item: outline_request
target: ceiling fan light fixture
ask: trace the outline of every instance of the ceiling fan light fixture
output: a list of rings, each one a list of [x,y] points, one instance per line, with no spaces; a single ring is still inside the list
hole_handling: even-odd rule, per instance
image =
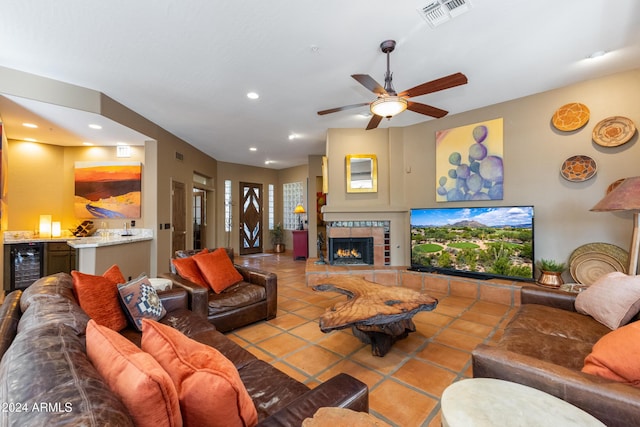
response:
[[[370,109],[373,114],[383,117],[392,117],[398,114],[407,109],[408,104],[406,99],[398,96],[384,96],[380,97],[370,105]]]

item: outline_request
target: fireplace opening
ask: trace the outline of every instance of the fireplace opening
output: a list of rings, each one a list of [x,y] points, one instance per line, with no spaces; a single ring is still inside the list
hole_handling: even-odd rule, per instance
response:
[[[373,237],[364,237],[360,238],[329,238],[328,252],[329,264],[334,265],[373,265],[374,261],[373,252]]]

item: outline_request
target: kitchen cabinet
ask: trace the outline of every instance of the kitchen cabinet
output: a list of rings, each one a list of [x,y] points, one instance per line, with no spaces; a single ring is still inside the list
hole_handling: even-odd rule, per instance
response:
[[[49,275],[61,272],[69,273],[76,268],[76,250],[72,248],[65,242],[47,242],[45,245],[45,275]]]

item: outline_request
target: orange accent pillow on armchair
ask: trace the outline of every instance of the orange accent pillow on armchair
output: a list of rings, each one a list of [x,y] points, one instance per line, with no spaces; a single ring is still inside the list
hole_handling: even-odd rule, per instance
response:
[[[179,276],[192,282],[203,287],[208,288],[208,286],[198,267],[193,257],[180,258],[176,258],[171,260]]]
[[[193,256],[196,263],[208,285],[218,294],[231,286],[243,280],[243,276],[238,271],[233,264],[224,248],[219,248],[214,251],[206,254],[198,254]]]

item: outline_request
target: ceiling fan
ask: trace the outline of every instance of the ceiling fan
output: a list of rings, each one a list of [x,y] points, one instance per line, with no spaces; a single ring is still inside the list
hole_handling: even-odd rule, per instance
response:
[[[351,76],[361,84],[379,97],[373,102],[355,104],[319,111],[317,115],[324,115],[345,110],[369,105],[373,115],[366,128],[367,130],[374,129],[378,126],[383,117],[390,118],[406,109],[422,114],[436,118],[444,117],[449,112],[432,106],[407,100],[411,98],[466,84],[468,81],[466,76],[461,73],[456,73],[421,84],[398,94],[394,89],[392,83],[392,74],[390,70],[390,54],[395,48],[396,44],[395,40],[385,40],[380,45],[381,51],[387,55],[387,68],[384,88],[380,85],[370,76],[366,74],[355,74]]]

